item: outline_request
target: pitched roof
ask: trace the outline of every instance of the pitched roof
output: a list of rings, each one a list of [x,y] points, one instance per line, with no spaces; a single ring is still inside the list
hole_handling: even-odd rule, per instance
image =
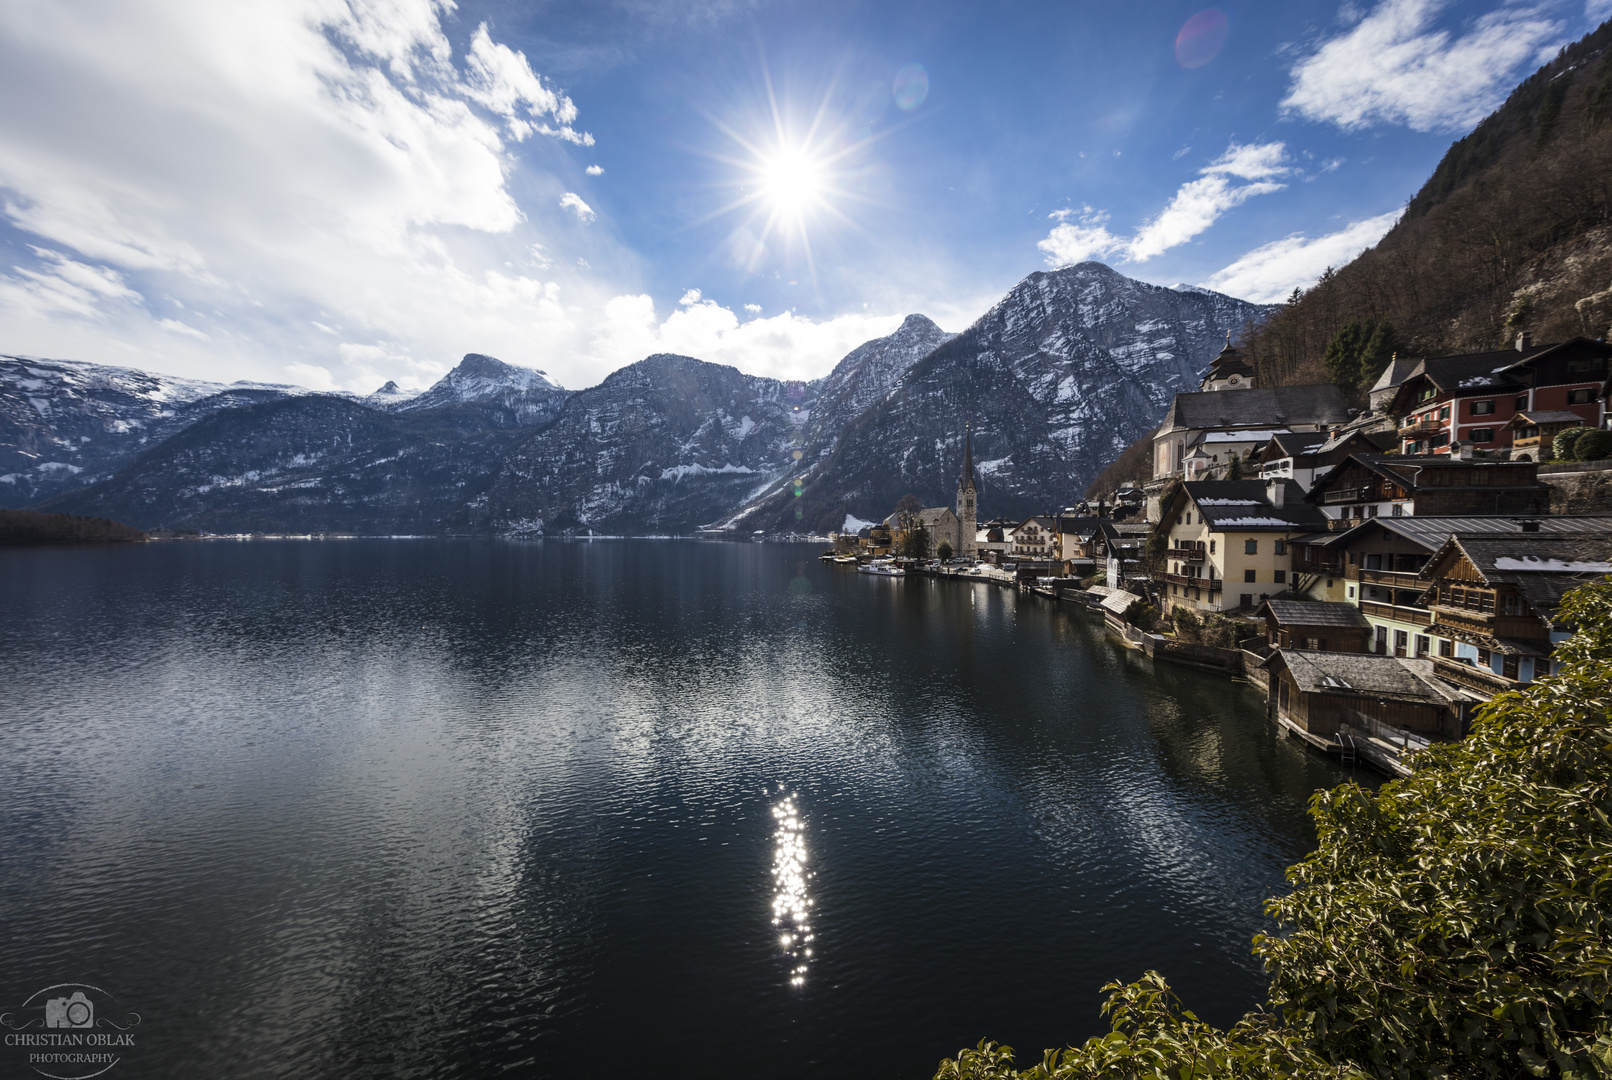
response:
[[[1327,534],[1322,542],[1329,546],[1352,539],[1373,528],[1380,528],[1426,548],[1430,552],[1436,550],[1455,533],[1490,533],[1504,536],[1535,535],[1523,532],[1522,521],[1537,525],[1537,532],[1548,535],[1561,534],[1595,534],[1612,531],[1612,516],[1586,517],[1553,516],[1529,517],[1453,516],[1409,516],[1396,518],[1385,517],[1362,519],[1360,523],[1348,529]]]
[[[1217,531],[1286,531],[1325,528],[1325,518],[1319,509],[1303,500],[1303,489],[1292,480],[1270,481],[1256,479],[1229,481],[1190,481],[1181,485],[1182,496],[1191,500],[1209,527]],[[1284,506],[1273,506],[1268,496],[1268,483],[1283,484]],[[1161,507],[1161,516],[1167,516],[1170,509]]]
[[[1409,378],[1421,361],[1413,358],[1400,359],[1396,355],[1385,368],[1369,391],[1374,392],[1390,389],[1398,386]]]
[[[1372,654],[1326,652],[1280,649],[1264,662],[1268,667],[1279,660],[1286,668],[1301,692],[1435,704],[1444,704],[1460,695],[1441,689],[1433,679],[1433,662]]]
[[[1526,424],[1538,424],[1569,423],[1584,424],[1584,420],[1579,414],[1566,410],[1537,410],[1517,413],[1508,423],[1508,427]]]
[[[1465,556],[1486,585],[1507,584],[1515,588],[1538,614],[1551,619],[1563,596],[1574,588],[1599,579],[1612,572],[1612,528],[1598,533],[1559,535],[1528,534],[1520,536],[1487,534],[1451,534],[1419,573],[1420,578],[1431,581],[1435,572],[1455,551]]]
[[[1102,519],[1095,516],[1059,516],[1058,521],[1059,531],[1063,534],[1089,537],[1099,530]]]
[[[1349,419],[1349,412],[1340,389],[1330,384],[1303,386],[1283,386],[1176,394],[1159,430],[1194,429],[1267,428],[1305,424],[1339,423]]]
[[[1519,481],[1511,485],[1487,484],[1474,486],[1496,491],[1535,488],[1543,488],[1536,478],[1524,481],[1522,476],[1537,475],[1535,463],[1526,461],[1464,460],[1441,454],[1405,455],[1370,453],[1351,453],[1316,479],[1304,497],[1315,503],[1334,480],[1342,477],[1353,463],[1392,481],[1413,493],[1417,490],[1422,474],[1428,470],[1499,470],[1515,473]],[[1446,491],[1459,489],[1465,485],[1438,485],[1437,490]]]
[[[1338,602],[1308,602],[1288,600],[1266,600],[1259,611],[1268,611],[1279,625],[1314,627],[1338,627],[1364,629],[1371,625],[1356,605]]]

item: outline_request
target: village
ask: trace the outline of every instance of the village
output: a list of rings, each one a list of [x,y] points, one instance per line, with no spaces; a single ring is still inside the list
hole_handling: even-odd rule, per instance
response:
[[[1496,694],[1552,674],[1552,650],[1573,631],[1556,618],[1559,601],[1573,588],[1612,572],[1612,344],[1584,338],[1536,346],[1524,332],[1509,350],[1390,363],[1359,408],[1334,384],[1260,387],[1253,363],[1229,341],[1204,373],[1197,392],[1178,393],[1152,438],[1151,472],[1107,494],[1020,520],[980,519],[971,437],[967,430],[954,507],[924,507],[910,495],[884,522],[835,535],[825,558],[885,576],[919,574],[987,581],[1091,608],[1126,645],[1159,660],[1216,670],[1262,689],[1272,723],[1316,749],[1400,777],[1413,771],[1415,750],[1466,735],[1475,709]]]

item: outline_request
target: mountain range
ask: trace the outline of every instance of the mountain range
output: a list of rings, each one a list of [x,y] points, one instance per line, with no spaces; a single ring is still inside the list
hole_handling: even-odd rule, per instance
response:
[[[685,356],[658,354],[621,369],[590,389],[568,392],[541,373],[472,352],[435,386],[414,395],[389,384],[364,397],[257,384],[212,384],[65,361],[0,357],[0,505],[115,518],[141,527],[230,532],[668,534],[707,528],[778,533],[838,529],[848,516],[878,520],[910,491],[932,506],[952,502],[965,422],[972,425],[983,513],[1019,516],[1070,501],[1115,452],[1155,425],[1176,390],[1189,389],[1229,333],[1263,317],[1268,309],[1206,290],[1146,285],[1095,262],[1030,275],[962,334],[949,335],[922,315],[909,316],[892,334],[858,346],[820,380],[784,383]]]

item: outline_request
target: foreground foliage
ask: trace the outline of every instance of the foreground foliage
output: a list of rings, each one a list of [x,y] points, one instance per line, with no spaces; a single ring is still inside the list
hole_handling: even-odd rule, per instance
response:
[[[1268,905],[1286,933],[1254,939],[1272,977],[1268,1003],[1227,1031],[1214,1030],[1183,1010],[1154,972],[1131,986],[1110,985],[1111,1032],[1075,1048],[1047,1052],[1040,1064],[1016,1072],[1011,1049],[986,1042],[941,1064],[937,1079],[1128,1077],[1382,1077],[1612,1077],[1612,1024],[1605,1011],[1612,989],[1612,591],[1610,580],[1571,593],[1562,611],[1578,632],[1559,648],[1560,674],[1498,696],[1481,710],[1470,738],[1418,754],[1415,775],[1372,792],[1351,783],[1316,795],[1311,804],[1319,839],[1317,851],[1288,871],[1294,891]]]

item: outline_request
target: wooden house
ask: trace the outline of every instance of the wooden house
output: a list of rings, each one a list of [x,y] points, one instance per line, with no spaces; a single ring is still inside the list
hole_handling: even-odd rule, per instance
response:
[[[1566,410],[1530,410],[1518,412],[1507,424],[1513,449],[1512,460],[1547,461],[1553,456],[1553,443],[1556,435],[1570,428],[1584,426],[1584,419],[1579,413]]]
[[[1557,610],[1564,593],[1612,572],[1612,530],[1600,533],[1499,535],[1492,533],[1454,533],[1435,551],[1418,575],[1426,587],[1424,599],[1432,615],[1431,631],[1447,645],[1436,659],[1439,677],[1487,695],[1551,673],[1551,652],[1571,631],[1557,620]]]
[[[1371,625],[1356,606],[1345,603],[1267,600],[1256,613],[1266,621],[1268,644],[1274,648],[1325,652],[1366,653],[1372,634]]]
[[[1537,480],[1537,464],[1529,461],[1466,460],[1445,455],[1398,456],[1354,453],[1315,481],[1305,498],[1319,507],[1335,526],[1345,528],[1366,519],[1382,517],[1476,515],[1538,515],[1549,511],[1549,490]]]
[[[1465,693],[1441,683],[1435,675],[1433,662],[1369,654],[1282,649],[1273,653],[1262,665],[1270,672],[1270,698],[1273,714],[1281,725],[1327,748],[1336,748],[1340,735],[1358,731],[1368,736],[1383,729],[1411,732],[1430,738],[1457,738],[1463,733],[1461,705],[1471,699]]]

